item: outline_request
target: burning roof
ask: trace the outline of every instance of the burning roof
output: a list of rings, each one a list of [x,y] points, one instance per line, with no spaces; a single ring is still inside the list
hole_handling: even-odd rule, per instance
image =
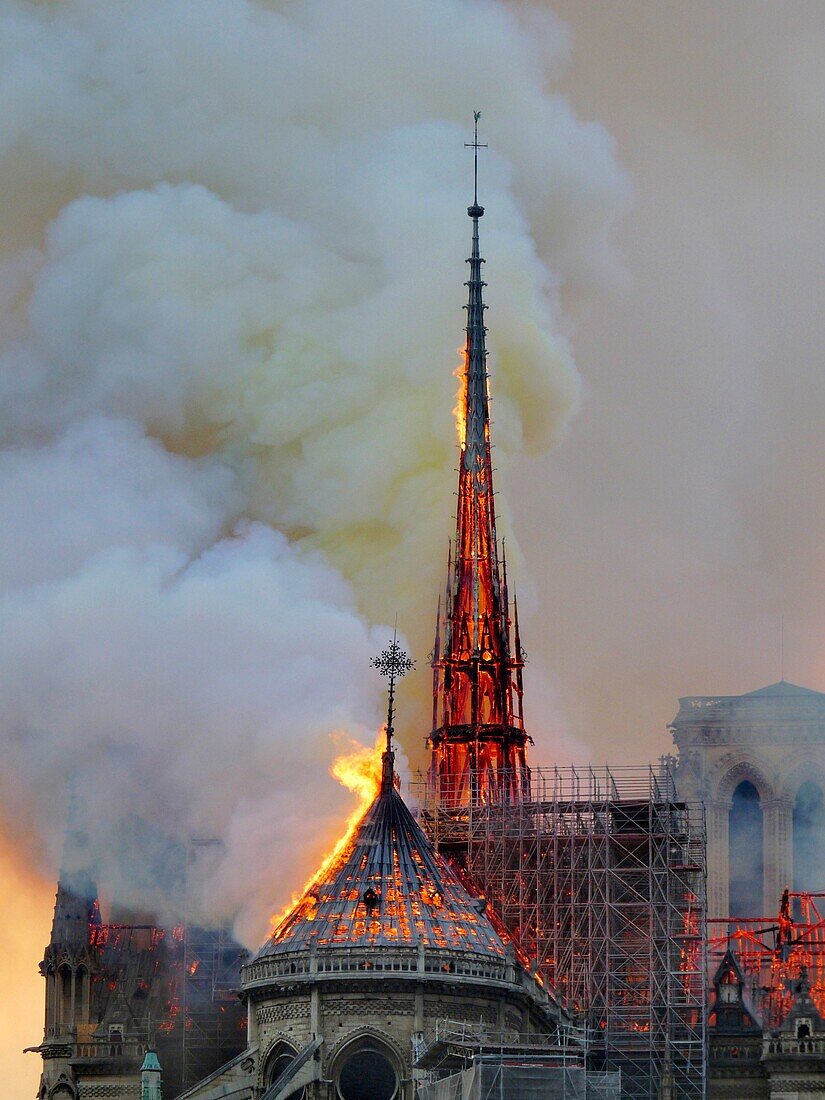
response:
[[[505,955],[505,941],[448,864],[436,853],[392,783],[385,783],[347,845],[321,878],[316,880],[259,951],[256,959],[308,949],[348,946],[425,946],[467,951],[500,959]]]

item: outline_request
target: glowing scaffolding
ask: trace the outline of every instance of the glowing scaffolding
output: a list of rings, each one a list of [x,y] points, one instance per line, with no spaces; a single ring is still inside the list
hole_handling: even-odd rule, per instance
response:
[[[700,1098],[705,1092],[706,1004],[704,924],[705,900],[705,835],[703,806],[678,801],[672,775],[666,762],[657,768],[533,769],[528,799],[518,802],[479,803],[458,807],[443,797],[432,777],[420,783],[420,816],[435,843],[466,870],[545,981],[552,986],[587,1031],[591,1067],[622,1070],[623,1097]]]
[[[715,973],[728,949],[733,951],[744,977],[749,1002],[756,1008],[764,1030],[777,1029],[782,1023],[792,1005],[792,983],[800,978],[803,970],[809,983],[811,997],[820,1013],[825,1015],[825,893],[787,891],[779,901],[778,913],[772,917],[741,919],[732,917],[709,920],[707,948],[711,978]],[[711,1024],[714,1009],[711,1004]]]

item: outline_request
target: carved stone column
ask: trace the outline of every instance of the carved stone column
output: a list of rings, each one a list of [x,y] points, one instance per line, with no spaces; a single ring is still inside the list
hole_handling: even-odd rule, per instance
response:
[[[706,806],[707,852],[707,918],[717,918],[729,916],[729,817],[731,805],[729,801],[708,801]]]
[[[764,852],[764,894],[763,909],[764,915],[769,916],[778,912],[783,888],[791,883],[792,871],[792,804],[789,799],[777,798],[764,802],[763,808]]]

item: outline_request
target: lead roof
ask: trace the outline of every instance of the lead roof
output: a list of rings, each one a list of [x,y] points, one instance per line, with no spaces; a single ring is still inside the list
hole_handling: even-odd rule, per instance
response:
[[[473,898],[448,863],[436,852],[393,785],[386,782],[348,844],[321,881],[316,881],[258,952],[257,959],[311,948],[378,947],[419,946],[468,951],[501,959],[505,953],[506,933],[497,931],[477,898]]]

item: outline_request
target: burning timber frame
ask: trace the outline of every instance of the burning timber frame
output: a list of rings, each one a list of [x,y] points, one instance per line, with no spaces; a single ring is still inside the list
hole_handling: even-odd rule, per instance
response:
[[[705,844],[704,806],[678,801],[672,773],[666,761],[656,768],[532,768],[527,799],[456,806],[438,790],[439,776],[419,781],[420,818],[437,846],[465,868],[544,980],[553,988],[588,1033],[591,1068],[622,1071],[623,1097],[701,1098],[705,1095],[706,1053]]]
[[[708,921],[707,947],[711,977],[715,974],[727,951],[733,951],[742,973],[749,1002],[757,1011],[760,1024],[768,1032],[781,1026],[793,1004],[792,984],[806,971],[811,996],[819,1012],[825,1016],[825,892],[789,891],[780,899],[777,915],[758,918],[716,918]],[[710,1005],[711,1020],[716,1006]]]
[[[113,1080],[134,1081],[148,1044],[158,1050],[168,1090],[174,1093],[196,1082],[243,1049],[246,1036],[246,1013],[237,996],[239,969],[245,953],[225,928],[212,930],[180,925],[166,929],[155,924],[101,923],[96,900],[84,919],[79,919],[75,943],[67,943],[63,922],[57,920],[41,969],[46,978],[47,1016],[43,1043],[31,1049],[43,1055],[46,1084],[63,1076],[77,1085],[106,1071]]]

